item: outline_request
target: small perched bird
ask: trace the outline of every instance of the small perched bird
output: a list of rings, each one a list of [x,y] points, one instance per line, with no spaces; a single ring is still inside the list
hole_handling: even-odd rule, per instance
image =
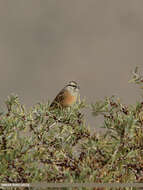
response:
[[[78,84],[74,81],[70,81],[58,94],[51,104],[50,107],[53,108],[59,108],[57,107],[63,108],[72,106],[77,100],[79,93],[79,88]]]

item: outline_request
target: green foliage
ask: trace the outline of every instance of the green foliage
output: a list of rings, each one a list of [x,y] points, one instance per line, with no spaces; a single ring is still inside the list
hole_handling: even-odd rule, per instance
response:
[[[76,183],[93,182],[101,183],[114,182],[126,183],[137,182],[143,182],[143,102],[137,102],[136,105],[123,105],[118,97],[113,96],[97,102],[91,105],[91,110],[94,116],[102,115],[104,119],[102,126],[107,130],[104,134],[99,134],[95,132],[91,135],[90,129],[86,126],[83,115],[79,111],[86,108],[85,102],[80,102],[72,108],[68,109],[60,109],[50,110],[49,103],[45,104],[40,103],[36,105],[28,111],[21,105],[17,96],[12,95],[6,100],[7,111],[0,114],[0,182],[16,182],[20,183],[43,182],[72,182]],[[140,84],[143,82],[140,79]]]

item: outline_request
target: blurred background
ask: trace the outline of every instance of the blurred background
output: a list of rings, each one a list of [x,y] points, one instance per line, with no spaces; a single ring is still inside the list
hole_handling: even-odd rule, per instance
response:
[[[110,95],[117,94],[123,102],[128,104],[136,102],[140,97],[140,92],[135,85],[127,83],[131,77],[131,71],[138,65],[142,72],[143,66],[143,0],[50,0],[1,0],[0,3],[0,101],[1,107],[7,96],[13,93],[18,94],[22,103],[29,107],[40,101],[45,102],[52,101],[61,88],[70,80],[75,80],[80,84],[81,90],[81,98],[86,97],[86,102],[91,103]],[[90,119],[91,124],[96,121]]]

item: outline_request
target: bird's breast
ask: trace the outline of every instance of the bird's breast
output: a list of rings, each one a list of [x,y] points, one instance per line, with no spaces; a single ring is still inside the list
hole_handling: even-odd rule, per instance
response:
[[[64,97],[62,103],[62,105],[66,107],[66,106],[70,106],[76,102],[77,96],[76,95],[72,95],[70,92],[66,91],[64,93]]]

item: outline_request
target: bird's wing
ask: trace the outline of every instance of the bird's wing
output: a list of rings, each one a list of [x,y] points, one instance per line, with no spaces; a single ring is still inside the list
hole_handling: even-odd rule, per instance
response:
[[[64,97],[64,90],[63,88],[55,98],[51,104],[50,107],[55,107],[53,108],[58,107],[59,107],[59,104],[63,101]]]

